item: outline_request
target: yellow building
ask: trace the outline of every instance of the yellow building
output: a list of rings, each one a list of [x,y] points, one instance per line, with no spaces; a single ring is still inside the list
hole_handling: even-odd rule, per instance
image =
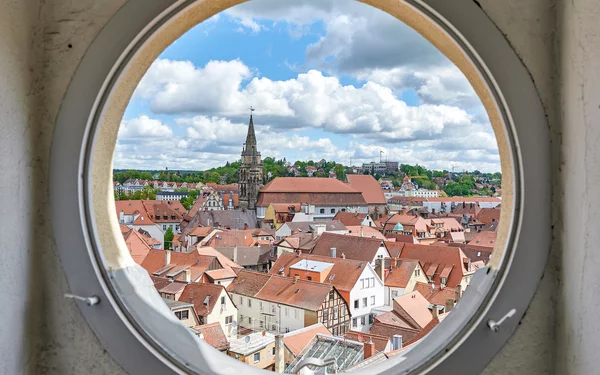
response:
[[[230,348],[228,352],[229,356],[254,367],[273,371],[275,362],[275,336],[267,332],[254,332],[254,333],[235,339],[230,340]]]
[[[291,222],[295,214],[301,210],[301,206],[300,203],[270,203],[265,212],[265,216],[263,220],[264,223],[270,225],[272,229],[278,229],[287,222]]]

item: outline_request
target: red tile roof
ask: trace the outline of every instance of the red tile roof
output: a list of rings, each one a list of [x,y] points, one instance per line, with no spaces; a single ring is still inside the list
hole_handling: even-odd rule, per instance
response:
[[[358,281],[365,267],[364,262],[350,259],[333,258],[326,256],[321,256],[310,254],[302,254],[282,253],[272,267],[269,274],[279,274],[282,267],[284,276],[290,277],[290,267],[303,260],[309,260],[321,262],[332,263],[333,265],[327,274],[324,283],[334,285],[339,291],[351,291],[354,286]]]
[[[346,226],[356,226],[361,225],[363,220],[369,214],[361,213],[356,213],[350,212],[338,211],[333,219],[341,222]]]
[[[418,291],[413,291],[413,292],[394,298],[394,311],[402,318],[406,320],[409,324],[414,325],[421,329],[427,325],[431,321],[432,315],[429,309],[430,303]]]
[[[370,175],[348,174],[347,177],[350,186],[357,190],[361,192],[366,202],[371,205],[378,204],[385,205],[387,202],[382,190],[381,186],[374,177]]]
[[[353,259],[368,262],[373,261],[380,246],[384,241],[377,239],[344,235],[325,232],[318,239],[311,253],[315,255],[328,256],[330,255],[330,249],[334,247],[336,248],[336,257],[341,258],[343,253],[347,259]]]
[[[284,344],[290,351],[294,356],[298,356],[302,351],[311,341],[317,334],[331,335],[331,332],[321,323],[316,323],[316,324],[287,333],[284,336]]]
[[[219,302],[220,304],[219,298],[224,291],[226,292],[223,286],[214,284],[204,283],[191,283],[186,285],[179,299],[179,302],[184,302],[193,304],[196,311],[199,316],[207,316],[216,308],[220,308]]]
[[[379,239],[383,241],[388,240],[380,231],[375,228],[367,226],[358,226],[345,226],[350,231],[346,235],[363,237],[370,238],[374,238]]]
[[[309,178],[305,177],[277,177],[270,182],[261,189],[261,192],[270,193],[357,193],[358,191],[352,187],[336,179],[326,178],[319,178],[313,177]]]
[[[481,222],[487,225],[500,220],[500,217],[501,209],[498,207],[494,208],[482,208],[477,216],[477,219]]]
[[[218,350],[223,351],[229,348],[229,343],[225,334],[219,322],[215,322],[213,323],[207,324],[193,327],[194,330],[198,332],[200,337],[210,345]]]
[[[332,285],[302,280],[295,280],[291,278],[245,270],[241,270],[235,280],[229,285],[228,290],[231,293],[240,294],[264,300],[312,311],[317,311],[328,297],[330,291],[335,290]]]
[[[462,278],[465,274],[469,273],[462,262],[466,256],[460,248],[452,246],[439,246],[429,245],[405,244],[399,257],[405,259],[418,260],[422,266],[423,269],[428,276],[433,274],[433,280],[436,285],[441,285],[440,275],[447,266],[451,266],[453,271],[449,273],[446,285],[448,287],[453,288],[461,282]]]
[[[433,304],[445,306],[448,299],[456,303],[456,293],[455,289],[449,288],[440,289],[439,285],[432,290],[431,284],[418,282],[415,284],[414,291],[418,292],[427,299],[427,301]]]
[[[266,207],[272,203],[306,202],[317,205],[326,206],[337,206],[342,205],[361,206],[365,206],[366,203],[361,193],[348,185],[336,179],[328,178],[277,177],[262,188],[258,198],[257,206]]]
[[[399,266],[398,264],[393,268],[391,270],[385,278],[385,286],[392,287],[405,288],[413,275],[416,268],[419,267],[418,261],[401,260]]]
[[[493,248],[495,245],[497,236],[497,232],[493,231],[479,231],[476,236],[468,242],[469,245],[473,245],[482,246]]]
[[[379,352],[384,352],[386,348],[390,342],[390,338],[386,335],[384,336],[371,333],[366,333],[354,331],[348,331],[345,336],[346,339],[360,342],[365,343],[373,342],[375,345],[375,349]]]
[[[124,239],[131,256],[136,263],[140,265],[148,254],[151,248],[140,233],[134,229],[130,229],[129,232],[124,234]]]

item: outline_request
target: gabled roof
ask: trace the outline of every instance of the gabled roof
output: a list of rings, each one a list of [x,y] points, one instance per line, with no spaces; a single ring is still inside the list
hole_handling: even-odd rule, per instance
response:
[[[229,292],[243,295],[299,308],[316,312],[328,297],[330,291],[334,290],[333,286],[326,284],[302,280],[295,280],[292,278],[243,270],[239,272],[238,277],[227,288]]]
[[[199,217],[199,224],[206,226],[211,226],[241,230],[246,228],[250,229],[258,227],[256,216],[256,212],[252,210],[218,210],[206,211],[200,210],[197,214]]]
[[[306,233],[315,231],[316,225],[325,225],[325,231],[343,231],[347,230],[344,224],[336,220],[327,220],[323,221],[299,222],[290,222],[283,224],[290,229],[292,233],[298,232],[302,232]]]
[[[420,267],[418,261],[410,260],[401,260],[399,266],[397,263],[396,267],[392,268],[388,274],[385,278],[385,286],[391,287],[406,288],[409,281],[414,274],[415,268]]]
[[[334,285],[338,290],[345,291],[350,291],[358,281],[366,266],[365,262],[349,259],[333,258],[326,256],[320,256],[312,254],[306,254],[284,253],[279,256],[277,260],[273,265],[269,273],[272,274],[279,274],[281,269],[285,276],[291,277],[290,267],[304,260],[323,262],[333,264],[325,279],[324,283]]]
[[[357,213],[341,211],[338,211],[333,219],[340,222],[346,226],[357,226],[362,224],[362,222],[368,214],[364,213]]]
[[[225,334],[219,322],[213,322],[215,323],[206,324],[193,327],[193,330],[197,332],[200,338],[216,349],[221,351],[225,350],[229,348],[229,343]]]
[[[434,288],[431,287],[431,284],[419,282],[415,283],[414,291],[419,292],[422,296],[426,298],[429,303],[444,306],[449,299],[456,302],[456,293],[455,289],[451,288],[446,288],[442,289],[438,286]]]
[[[349,226],[345,227],[350,231],[346,235],[363,237],[370,238],[374,238],[379,239],[383,241],[388,240],[380,231],[375,228],[367,226],[362,226]]]
[[[352,340],[364,343],[374,342],[376,351],[380,352],[384,352],[390,341],[389,336],[385,335],[379,335],[370,333],[366,333],[354,331],[348,331],[345,336],[346,339]]]
[[[194,307],[198,315],[203,316],[207,316],[216,308],[220,308],[220,303],[219,298],[225,290],[223,286],[214,284],[204,283],[191,283],[186,285],[179,299],[180,302],[186,302],[194,305]]]
[[[469,245],[473,245],[489,247],[493,248],[495,245],[497,236],[497,232],[495,231],[479,231],[476,236],[468,242]]]
[[[134,229],[130,229],[129,232],[125,233],[123,236],[127,247],[133,260],[139,265],[141,264],[147,255],[151,248],[140,233]]]
[[[296,233],[281,240],[276,244],[280,245],[286,242],[292,249],[296,250],[300,250],[310,252],[314,246],[318,238],[314,236],[310,233]]]
[[[296,358],[302,351],[313,339],[317,334],[331,335],[331,332],[321,323],[317,323],[310,326],[295,330],[288,333],[284,334],[284,344]]]
[[[478,220],[486,225],[496,222],[499,222],[500,218],[501,209],[498,207],[494,208],[482,208],[479,212],[477,216]]]
[[[401,317],[407,320],[411,325],[416,324],[417,328],[421,329],[427,325],[432,319],[432,315],[429,309],[430,304],[421,293],[414,291],[413,292],[394,298],[394,311]]]
[[[432,274],[434,283],[438,285],[441,284],[440,275],[449,266],[453,267],[449,273],[446,285],[448,287],[453,288],[461,282],[463,276],[468,273],[463,262],[466,256],[460,248],[452,246],[418,245],[417,244],[405,244],[399,257],[405,259],[418,260],[421,264],[424,271],[428,276]]]
[[[311,253],[311,254],[325,256],[330,256],[330,248],[336,248],[336,257],[341,257],[343,253],[347,259],[361,260],[362,261],[369,262],[373,261],[379,248],[384,241],[376,239],[344,235],[324,232],[318,239]]]
[[[311,177],[277,177],[261,188],[261,193],[357,193],[359,191],[348,185],[336,179]]]
[[[370,175],[348,174],[347,177],[349,185],[355,189],[361,192],[367,204],[373,205],[378,204],[384,205],[387,203],[384,195],[381,186],[374,177]]]
[[[268,257],[265,257],[264,254],[270,254],[270,247],[264,245],[262,246],[237,246],[237,256],[236,263],[242,266],[255,266],[261,264],[268,264]],[[216,247],[217,252],[218,251],[229,259],[234,260],[234,247]]]
[[[408,340],[415,336],[419,332],[419,328],[412,325],[407,322],[396,313],[393,311],[375,316],[373,324],[369,332],[371,334],[390,337],[397,334],[402,336],[404,340]]]

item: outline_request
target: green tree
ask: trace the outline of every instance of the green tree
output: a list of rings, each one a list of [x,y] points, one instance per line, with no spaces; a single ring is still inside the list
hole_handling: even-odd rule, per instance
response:
[[[172,249],[172,243],[174,236],[174,234],[170,226],[165,232],[164,237],[164,249],[167,250]]]
[[[345,180],[346,172],[344,166],[340,164],[339,164],[334,167],[334,171],[338,180],[343,181]]]

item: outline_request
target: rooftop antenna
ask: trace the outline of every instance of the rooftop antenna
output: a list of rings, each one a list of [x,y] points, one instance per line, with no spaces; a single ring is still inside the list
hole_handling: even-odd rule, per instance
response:
[[[382,160],[383,151],[380,151],[380,162],[381,164]]]

